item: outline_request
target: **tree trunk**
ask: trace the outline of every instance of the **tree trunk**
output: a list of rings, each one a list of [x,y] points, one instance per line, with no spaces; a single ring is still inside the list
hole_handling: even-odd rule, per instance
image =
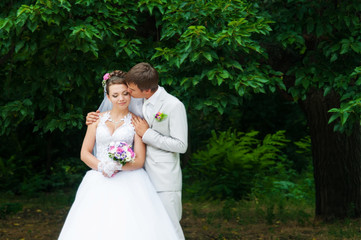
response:
[[[302,102],[303,108],[306,114],[311,135],[314,176],[316,191],[316,209],[315,211],[316,217],[324,220],[341,219],[349,217],[361,217],[361,156],[360,125],[358,121],[354,125],[351,133],[347,134],[333,131],[333,124],[327,124],[331,114],[327,110],[339,106],[339,98],[333,94],[323,97],[323,91],[317,90],[313,90],[308,95],[306,100]]]

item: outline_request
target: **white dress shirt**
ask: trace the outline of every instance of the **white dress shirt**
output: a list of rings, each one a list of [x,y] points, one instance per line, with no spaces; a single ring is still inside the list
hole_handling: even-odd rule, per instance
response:
[[[156,102],[158,101],[160,95],[163,90],[163,88],[159,86],[158,87],[158,88],[154,94],[149,98],[148,99],[144,99],[143,108],[142,107],[144,119],[149,123],[153,117],[155,117],[154,107]]]

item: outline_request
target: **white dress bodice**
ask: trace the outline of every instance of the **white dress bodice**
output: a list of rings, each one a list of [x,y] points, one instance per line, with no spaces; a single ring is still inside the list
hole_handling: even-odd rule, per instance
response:
[[[105,112],[101,117],[99,121],[96,131],[96,150],[97,148],[96,157],[101,161],[110,161],[110,158],[108,156],[108,150],[109,143],[119,141],[125,142],[129,145],[133,144],[135,132],[134,127],[131,122],[132,116],[129,112],[124,118],[124,123],[114,131],[115,132],[111,135],[110,131],[106,123],[110,117],[110,112]]]

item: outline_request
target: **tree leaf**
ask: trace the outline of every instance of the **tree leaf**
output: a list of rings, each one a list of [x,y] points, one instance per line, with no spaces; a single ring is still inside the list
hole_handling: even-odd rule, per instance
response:
[[[202,53],[205,58],[210,62],[214,61],[213,60],[211,54],[208,52],[204,52]]]

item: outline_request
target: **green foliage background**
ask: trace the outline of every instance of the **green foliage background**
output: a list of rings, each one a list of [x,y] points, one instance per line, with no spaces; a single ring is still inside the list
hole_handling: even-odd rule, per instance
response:
[[[152,62],[161,74],[161,84],[185,103],[188,111],[191,133],[195,144],[191,144],[190,152],[194,151],[200,144],[199,140],[208,138],[210,133],[209,129],[215,129],[223,123],[223,118],[219,113],[236,110],[248,88],[253,92],[264,92],[264,84],[273,81],[267,77],[267,69],[259,68],[258,60],[262,57],[261,47],[251,36],[266,34],[270,29],[268,20],[261,16],[252,4],[234,1],[222,11],[223,1],[206,2],[154,1],[67,1],[5,1],[1,2],[0,29],[1,63],[2,88],[6,90],[0,98],[1,118],[1,133],[7,141],[3,146],[1,161],[2,169],[3,189],[12,189],[17,192],[29,191],[33,185],[42,190],[52,189],[73,173],[80,168],[77,158],[84,130],[84,116],[88,112],[96,109],[102,97],[100,82],[103,73],[115,69],[127,70],[136,63],[142,61]],[[211,28],[205,28],[204,23],[208,23]],[[234,117],[226,121],[238,121]],[[256,56],[251,56],[249,52],[254,52]],[[254,81],[248,81],[250,76]]]
[[[341,131],[352,131],[352,125],[359,123],[361,91],[360,69],[361,47],[359,34],[361,26],[359,17],[361,5],[356,1],[339,2],[295,0],[281,1],[263,1],[147,0],[133,1],[111,0],[98,1],[94,0],[3,0],[0,4],[0,83],[4,93],[0,95],[0,132],[1,138],[0,153],[0,189],[14,192],[27,193],[67,186],[75,186],[86,169],[78,158],[85,127],[84,123],[86,113],[95,110],[102,99],[101,76],[106,72],[116,69],[127,70],[135,64],[142,61],[151,62],[160,73],[160,84],[183,101],[187,109],[190,133],[189,151],[183,158],[183,168],[192,167],[185,171],[186,180],[199,173],[206,179],[205,169],[211,166],[219,170],[232,170],[225,178],[232,183],[243,176],[250,176],[256,173],[265,178],[277,174],[281,168],[285,175],[293,171],[300,174],[306,170],[310,171],[309,145],[302,143],[307,156],[296,157],[298,149],[293,143],[307,136],[307,125],[302,111],[296,103],[302,103],[312,92],[319,91],[324,96],[333,96],[338,104],[329,111],[333,113],[329,121],[335,123],[335,129]],[[226,160],[230,162],[249,155],[234,150],[245,138],[259,131],[259,138],[251,138],[254,144],[249,146],[253,155],[265,145],[260,143],[280,130],[285,130],[275,148],[269,146],[270,159],[255,158],[256,164],[250,168],[235,164],[225,169],[222,163],[222,155],[230,155]],[[214,190],[220,197],[242,197],[258,184],[253,182],[240,195],[233,195],[236,190]],[[229,146],[219,149],[219,143],[226,132]],[[261,166],[267,166],[271,171],[263,171]],[[291,179],[272,179],[286,182]],[[283,160],[276,165],[275,158]],[[211,155],[215,151],[219,154]]]

